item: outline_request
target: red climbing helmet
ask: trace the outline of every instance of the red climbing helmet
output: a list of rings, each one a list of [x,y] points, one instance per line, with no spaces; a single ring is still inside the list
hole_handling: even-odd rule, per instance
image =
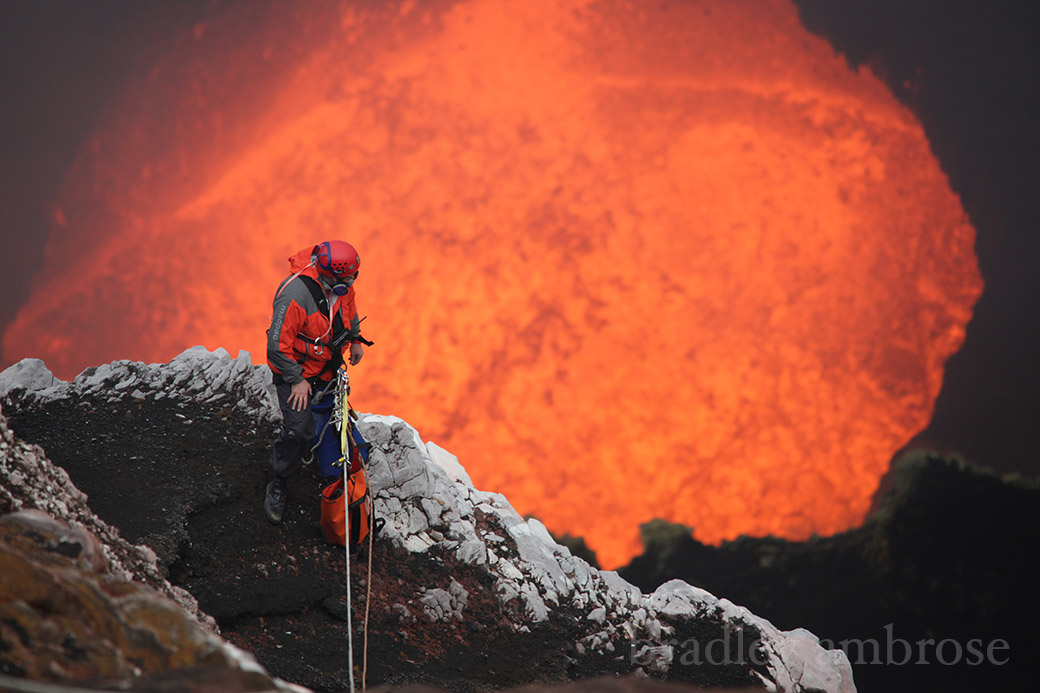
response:
[[[334,240],[318,244],[312,253],[315,259],[316,265],[320,274],[338,279],[344,278],[357,272],[360,265],[360,258],[353,246],[344,241]]]

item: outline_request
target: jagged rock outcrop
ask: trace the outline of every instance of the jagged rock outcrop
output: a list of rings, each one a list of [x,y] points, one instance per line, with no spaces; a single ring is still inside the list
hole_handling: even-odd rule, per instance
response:
[[[522,518],[502,495],[476,489],[457,459],[396,417],[362,414],[358,427],[372,445],[369,472],[378,514],[387,524],[372,550],[375,572],[370,581],[361,560],[351,563],[356,606],[372,586],[369,633],[375,654],[371,681],[422,681],[477,691],[535,680],[565,680],[606,673],[638,675],[710,685],[755,685],[778,691],[854,691],[849,664],[841,650],[825,650],[807,630],[782,632],[745,609],[681,581],[670,582],[646,595],[611,571],[599,571],[555,542],[539,520]],[[167,364],[149,365],[122,361],[86,371],[70,383],[55,380],[40,361],[25,360],[0,374],[0,394],[12,411],[12,428],[39,443],[85,487],[100,515],[110,514],[129,537],[155,547],[161,568],[219,622],[223,634],[281,677],[321,690],[343,685],[343,552],[319,540],[314,484],[293,484],[285,522],[278,529],[267,526],[260,512],[267,451],[278,415],[270,394],[270,371],[247,360],[195,347]],[[115,495],[110,484],[135,484],[138,491],[165,509],[158,521],[105,498]],[[124,430],[110,439],[83,431],[116,421]],[[92,491],[103,455],[107,470],[120,470]]]
[[[280,418],[277,403],[270,397],[270,372],[266,366],[253,366],[249,352],[241,351],[237,358],[231,358],[226,350],[218,349],[212,352],[199,345],[183,352],[167,364],[149,364],[124,360],[85,369],[70,383],[54,377],[41,359],[26,358],[0,373],[0,398],[27,397],[37,403],[77,397],[96,396],[104,401],[115,402],[125,399],[161,401],[165,399],[211,404],[221,402],[232,403],[242,411],[251,413],[258,422]]]
[[[484,568],[495,579],[494,591],[513,616],[517,631],[547,620],[554,609],[576,610],[585,617],[575,630],[577,651],[622,656],[638,669],[665,676],[684,654],[693,659],[692,647],[685,653],[678,635],[687,621],[701,619],[718,624],[720,637],[742,632],[761,649],[747,654],[764,665],[758,673],[766,685],[784,691],[808,690],[853,691],[849,664],[841,651],[824,651],[810,632],[801,630],[784,633],[740,607],[679,580],[668,582],[647,596],[612,571],[598,571],[555,541],[540,521],[521,517],[502,494],[476,490],[457,458],[433,443],[425,444],[412,426],[394,417],[364,415],[359,422],[360,430],[373,447],[370,459],[371,483],[377,494],[377,514],[387,519],[386,537],[414,553],[422,553],[435,546],[452,552],[459,561]]]
[[[185,590],[171,585],[161,576],[154,552],[144,546],[130,544],[89,510],[86,496],[72,485],[66,472],[54,466],[38,449],[15,438],[0,415],[0,663],[0,676],[43,681],[70,681],[119,687],[125,690],[152,690],[161,684],[187,691],[218,685],[223,691],[304,690],[272,679],[251,656],[216,635],[214,620],[200,611],[195,599]]]

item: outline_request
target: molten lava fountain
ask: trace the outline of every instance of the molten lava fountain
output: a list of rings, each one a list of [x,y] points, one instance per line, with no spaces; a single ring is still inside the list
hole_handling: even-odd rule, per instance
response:
[[[134,85],[84,147],[55,206],[52,239],[32,298],[3,337],[5,360],[41,356],[61,377],[118,358],[163,362],[193,344],[248,350],[261,363],[273,292],[293,251],[326,238],[347,238],[363,255],[358,300],[373,347],[353,373],[357,409],[399,415],[459,456],[479,487],[504,492],[520,512],[536,514],[554,531],[585,535],[606,566],[618,566],[639,550],[638,524],[658,516],[690,525],[704,542],[768,533],[793,539],[838,532],[861,522],[890,456],[928,423],[947,359],[959,346],[982,286],[973,252],[974,232],[915,119],[870,72],[853,73],[826,43],[803,30],[789,2],[756,0],[670,3],[540,1],[242,4],[218,7]]]

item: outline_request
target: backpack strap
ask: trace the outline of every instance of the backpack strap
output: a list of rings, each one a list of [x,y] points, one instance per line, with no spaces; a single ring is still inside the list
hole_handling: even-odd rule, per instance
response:
[[[332,357],[322,370],[315,376],[319,381],[324,381],[327,373],[334,373],[343,363],[343,359],[339,349],[335,348],[337,343],[342,343],[341,337],[346,332],[341,313],[338,309],[332,319],[332,335],[328,342],[323,342],[318,339],[313,339],[298,333],[297,338],[309,343],[327,348],[332,352]],[[298,277],[308,289],[317,305],[318,309],[323,315],[327,315],[329,311],[329,303],[325,293],[317,281],[307,276],[302,275]]]
[[[329,304],[328,299],[325,294],[319,283],[310,277],[301,275],[299,278],[307,288],[311,294],[317,305],[319,310],[323,315],[327,315],[329,311]],[[302,340],[320,346],[331,348],[345,329],[341,313],[337,310],[332,320],[332,338],[327,342],[323,342],[319,340],[306,337],[302,334],[297,336]]]
[[[342,314],[338,310],[333,317],[332,330],[332,337],[329,342],[324,342],[301,335],[297,336],[302,340],[320,346],[334,348],[342,345],[347,337],[353,342],[359,342],[371,347],[375,343],[368,340],[361,335],[359,330],[348,332],[342,318]],[[328,300],[319,283],[310,277],[301,275],[298,279],[301,279],[310,292],[323,316],[328,313]]]

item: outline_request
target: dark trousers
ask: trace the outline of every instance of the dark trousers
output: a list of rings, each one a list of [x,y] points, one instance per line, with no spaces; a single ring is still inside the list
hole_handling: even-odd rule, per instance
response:
[[[292,386],[284,382],[276,382],[277,398],[283,418],[283,423],[273,446],[270,463],[275,475],[286,480],[296,473],[306,452],[308,452],[313,444],[315,425],[310,403],[301,411],[294,410],[288,402]]]

